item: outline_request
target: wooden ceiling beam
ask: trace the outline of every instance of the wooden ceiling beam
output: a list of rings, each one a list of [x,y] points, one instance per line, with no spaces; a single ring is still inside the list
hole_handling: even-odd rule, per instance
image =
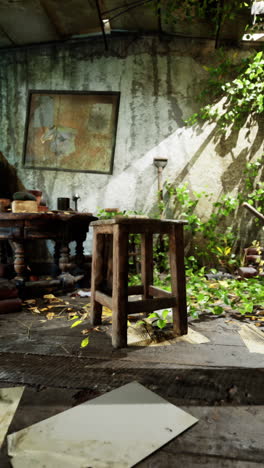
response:
[[[117,10],[124,9],[135,6],[140,6],[145,3],[145,0],[135,0],[135,1],[128,4],[123,4],[105,11],[102,11],[102,15],[105,15],[113,12]]]
[[[56,34],[59,38],[61,38],[65,37],[56,21],[56,15],[53,14],[53,12],[48,6],[45,1],[46,0],[39,0],[42,7],[52,27],[53,27]]]
[[[99,19],[102,32],[105,46],[105,50],[108,50],[108,46],[107,41],[105,30],[104,24],[102,16],[102,14],[98,0],[95,0],[95,2]]]
[[[11,43],[13,45],[17,45],[16,43],[7,32],[0,23],[0,30],[6,37]]]

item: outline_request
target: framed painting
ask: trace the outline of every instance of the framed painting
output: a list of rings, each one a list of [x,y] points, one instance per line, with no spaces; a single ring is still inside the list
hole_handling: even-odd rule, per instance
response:
[[[51,170],[85,172],[108,174],[112,173],[116,137],[120,92],[88,92],[66,91],[29,91],[23,158],[24,167]]]

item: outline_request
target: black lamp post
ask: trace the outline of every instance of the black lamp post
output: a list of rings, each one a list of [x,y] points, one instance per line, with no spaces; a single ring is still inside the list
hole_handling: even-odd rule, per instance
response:
[[[164,168],[166,167],[168,160],[167,158],[154,158],[153,161],[156,168],[157,166],[158,172],[158,188],[159,200],[160,202],[163,198],[162,189],[162,173]]]
[[[80,196],[76,193],[77,194],[73,195],[72,199],[75,205],[74,208],[75,211],[78,211],[77,202],[78,204],[78,199],[80,199]]]

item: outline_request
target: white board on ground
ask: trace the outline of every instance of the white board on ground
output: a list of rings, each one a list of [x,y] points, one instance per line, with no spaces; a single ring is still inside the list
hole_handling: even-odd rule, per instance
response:
[[[0,447],[1,447],[10,424],[16,411],[24,389],[24,387],[11,387],[7,388],[0,388]]]
[[[264,333],[260,330],[258,330],[256,326],[252,324],[243,324],[240,329],[239,332],[240,336],[247,347],[250,353],[253,353],[264,354]]]
[[[82,468],[90,466],[94,468],[127,468],[131,467],[197,422],[199,420],[163,399],[137,382],[132,382],[96,398],[13,434],[8,436],[8,454],[13,457],[12,463],[14,468],[32,468],[37,459],[37,466],[44,464],[46,468],[64,468],[72,466],[76,468]],[[74,465],[71,464],[74,459]]]

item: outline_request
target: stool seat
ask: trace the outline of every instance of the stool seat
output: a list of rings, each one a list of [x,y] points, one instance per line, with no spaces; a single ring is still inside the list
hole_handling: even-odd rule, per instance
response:
[[[112,343],[115,348],[127,347],[127,316],[135,313],[152,311],[167,308],[172,308],[173,314],[173,327],[176,334],[182,335],[187,333],[187,320],[186,289],[184,259],[184,241],[183,226],[188,222],[180,220],[163,220],[139,217],[116,217],[111,219],[94,221],[90,224],[94,229],[92,263],[91,300],[91,319],[92,325],[100,325],[102,318],[102,305],[112,310]],[[171,280],[171,293],[153,285],[153,234],[167,234],[169,238],[169,253]],[[142,285],[128,287],[128,280],[129,234],[141,234],[141,269]],[[142,296],[141,300],[129,301],[129,295],[138,294]],[[109,277],[109,269],[113,276],[111,288],[107,288]],[[112,248],[109,249],[109,242],[110,238],[112,242]]]

